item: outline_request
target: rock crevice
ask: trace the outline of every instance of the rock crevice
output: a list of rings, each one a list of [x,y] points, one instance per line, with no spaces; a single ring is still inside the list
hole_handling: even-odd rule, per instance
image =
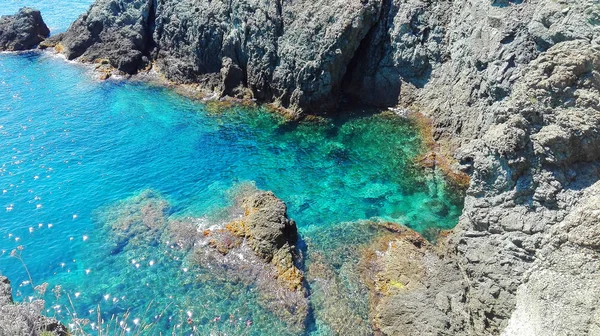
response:
[[[598,329],[595,317],[578,326],[574,317],[555,324],[542,297],[553,296],[553,303],[565,310],[595,316],[590,305],[583,298],[584,287],[595,294],[598,286],[593,260],[598,251],[589,232],[596,232],[599,221],[588,221],[589,214],[574,218],[600,178],[600,49],[600,8],[595,0],[543,0],[515,1],[465,0],[449,1],[411,0],[283,0],[279,1],[257,0],[99,0],[65,32],[58,47],[71,58],[93,61],[108,59],[112,66],[126,73],[135,73],[152,61],[157,71],[176,83],[193,83],[219,95],[250,96],[291,110],[296,116],[335,111],[343,97],[374,106],[395,106],[424,114],[433,120],[433,135],[456,158],[456,167],[471,175],[463,213],[455,232],[440,242],[451,267],[444,262],[433,263],[443,272],[457,272],[467,285],[460,303],[444,307],[445,317],[434,322],[450,321],[453,335],[519,335],[530,324],[534,335],[595,334]],[[415,307],[401,307],[395,316],[377,319],[379,329],[391,335],[401,335],[398,316],[415,314]],[[561,294],[558,286],[543,288],[544,280],[555,275],[567,279],[575,301]],[[433,282],[412,295],[430,300],[440,288]],[[576,274],[569,274],[561,264],[571,254]],[[413,330],[426,330],[428,319],[416,319]],[[416,310],[432,314],[427,305]],[[535,302],[535,311],[525,305],[529,301]],[[437,327],[428,334],[443,333]]]

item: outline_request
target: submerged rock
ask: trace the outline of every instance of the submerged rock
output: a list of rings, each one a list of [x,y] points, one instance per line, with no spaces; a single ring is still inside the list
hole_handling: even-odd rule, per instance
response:
[[[284,321],[295,334],[303,332],[309,312],[309,307],[300,254],[296,247],[298,233],[294,220],[288,219],[286,205],[271,192],[260,191],[253,188],[248,188],[236,196],[232,206],[224,210],[225,217],[214,221],[190,217],[182,218],[170,216],[170,204],[157,192],[148,190],[101,210],[97,216],[108,230],[113,244],[111,254],[123,253],[133,249],[141,249],[141,254],[162,245],[171,250],[172,257],[186,259],[192,272],[196,272],[198,281],[217,281],[243,284],[257,289],[260,305]]]
[[[12,299],[12,291],[10,283],[7,277],[0,276],[0,335],[46,335],[65,336],[70,335],[66,327],[55,319],[46,317],[40,314],[44,308],[44,300],[35,300],[29,303],[14,303]]]
[[[15,15],[5,16],[0,17],[0,51],[18,51],[32,49],[50,35],[50,31],[44,22],[39,11],[30,8],[24,7]]]
[[[388,302],[396,308],[379,310],[376,322],[382,332],[396,333],[410,315],[428,332],[436,332],[446,320],[458,335],[518,334],[529,327],[549,335],[597,333],[597,324],[593,318],[578,326],[571,322],[580,315],[597,316],[589,302],[552,296],[570,316],[565,324],[555,323],[553,314],[539,314],[524,305],[530,300],[544,312],[547,308],[540,298],[546,293],[557,294],[541,287],[555,273],[569,281],[569,289],[584,288],[596,277],[593,269],[595,220],[578,229],[562,225],[600,178],[600,69],[598,44],[600,40],[600,9],[594,0],[469,1],[381,0],[256,1],[252,0],[220,1],[165,0],[159,1],[100,0],[67,31],[63,44],[70,58],[80,56],[89,62],[108,57],[113,66],[129,73],[141,68],[146,55],[168,79],[182,83],[194,83],[225,95],[241,85],[249,88],[257,99],[275,103],[299,113],[334,111],[342,97],[377,106],[394,106],[423,113],[433,119],[432,134],[454,152],[457,165],[471,176],[461,220],[452,235],[439,241],[446,247],[442,254],[456,261],[458,267],[449,266],[429,248],[413,247],[402,241],[387,252],[390,261],[381,264],[384,269],[402,261],[404,250],[425,264],[432,260],[436,270],[407,275],[424,285],[407,293],[393,289],[390,296],[381,297],[382,307]],[[447,276],[452,269],[469,284],[467,294],[461,304],[439,305],[434,315],[428,303],[446,287],[429,276],[437,271]],[[548,243],[553,236],[562,236],[568,232],[580,237],[569,246]],[[573,255],[573,274],[560,265]],[[420,330],[408,328],[406,334],[420,335]],[[253,246],[264,255],[264,248]],[[464,326],[460,317],[467,316]]]

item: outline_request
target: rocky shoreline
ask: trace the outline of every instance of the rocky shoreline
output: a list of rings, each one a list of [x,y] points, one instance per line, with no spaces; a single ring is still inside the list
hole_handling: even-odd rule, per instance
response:
[[[595,1],[533,0],[529,1],[493,0],[428,1],[418,0],[250,1],[99,0],[63,34],[52,38],[50,45],[70,59],[104,63],[124,73],[133,74],[151,67],[172,82],[197,85],[220,96],[249,97],[285,108],[297,116],[333,112],[345,101],[384,107],[395,106],[425,115],[433,119],[433,135],[456,158],[456,166],[471,177],[460,222],[450,235],[440,238],[435,248],[408,233],[374,245],[376,258],[372,261],[381,277],[370,280],[380,306],[392,305],[394,314],[374,307],[373,322],[381,334],[394,335],[600,335],[600,317],[594,304],[600,300],[598,189],[600,173],[600,8]]]

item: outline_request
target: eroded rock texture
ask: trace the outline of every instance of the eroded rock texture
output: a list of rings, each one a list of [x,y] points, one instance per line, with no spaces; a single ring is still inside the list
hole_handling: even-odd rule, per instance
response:
[[[580,289],[596,285],[594,234],[600,222],[572,216],[595,195],[591,186],[600,179],[600,49],[600,7],[595,0],[467,0],[445,1],[413,0],[278,0],[159,0],[152,2],[137,0],[100,0],[65,33],[62,44],[70,58],[80,56],[89,61],[107,57],[113,66],[129,74],[144,67],[147,58],[171,81],[197,84],[220,95],[237,95],[246,90],[262,101],[272,101],[299,114],[334,111],[342,99],[379,106],[395,106],[419,112],[432,118],[436,139],[448,144],[462,170],[472,175],[458,229],[443,244],[456,267],[446,268],[446,261],[432,264],[442,272],[457,272],[468,284],[459,303],[440,310],[447,316],[431,322],[431,327],[447,320],[450,326],[438,332],[455,335],[521,335],[523,330],[533,330],[532,335],[593,335],[598,333],[597,313]],[[381,316],[377,321],[379,330],[390,335],[419,334],[399,328],[402,320]],[[542,284],[555,275],[564,278],[572,295],[560,295]],[[440,289],[436,283],[420,288],[414,295],[429,300]],[[426,308],[396,305],[396,316],[429,316],[413,313]],[[569,317],[556,322],[548,307],[549,301]]]
[[[44,300],[34,300],[29,303],[14,303],[12,297],[12,291],[10,281],[5,277],[0,275],[0,335],[33,335],[31,336],[46,335],[65,336],[69,334],[65,326],[56,320],[40,315],[44,308]]]
[[[156,191],[148,190],[116,203],[100,212],[99,218],[109,230],[113,247],[110,254],[117,254],[132,248],[151,249],[164,244],[198,269],[193,270],[199,281],[221,279],[225,282],[240,283],[257,288],[260,305],[272,312],[288,325],[289,329],[299,334],[305,329],[309,312],[309,307],[300,254],[296,246],[298,234],[295,222],[287,217],[287,206],[271,192],[259,191],[252,186],[236,192],[234,203],[226,209],[224,217],[210,222],[191,217],[180,218],[169,216],[170,204]]]
[[[50,35],[50,32],[43,20],[39,11],[26,7],[19,10],[18,14],[0,17],[0,51],[18,51],[32,49]]]

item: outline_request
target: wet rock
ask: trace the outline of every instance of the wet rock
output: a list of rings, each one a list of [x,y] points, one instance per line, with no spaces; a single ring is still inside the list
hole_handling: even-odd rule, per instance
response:
[[[439,241],[458,266],[449,265],[429,249],[400,243],[388,253],[392,261],[379,263],[401,275],[393,260],[401,264],[403,256],[393,251],[402,250],[425,263],[432,261],[433,269],[404,275],[423,285],[406,293],[394,291],[380,300],[397,308],[380,310],[376,322],[383,332],[396,333],[410,316],[428,332],[436,332],[446,321],[457,334],[485,335],[506,332],[513,335],[528,329],[551,328],[550,334],[581,334],[582,329],[595,331],[596,321],[587,319],[579,327],[574,324],[575,315],[595,316],[595,311],[576,293],[577,309],[566,309],[563,324],[553,322],[554,314],[538,314],[523,306],[530,300],[547,312],[540,298],[548,292],[563,307],[571,307],[566,298],[541,287],[554,274],[567,281],[570,292],[586,286],[595,276],[591,269],[596,229],[583,210],[581,220],[566,219],[579,205],[579,201],[600,178],[599,73],[600,10],[593,0],[471,1],[380,0],[368,1],[295,1],[263,2],[243,0],[229,2],[159,0],[154,8],[146,1],[100,0],[70,28],[72,44],[71,56],[85,59],[110,58],[113,65],[134,64],[127,71],[140,68],[140,62],[147,53],[159,71],[175,82],[198,84],[223,95],[240,83],[251,90],[255,98],[294,110],[297,114],[335,110],[341,96],[378,106],[394,106],[431,116],[433,137],[444,142],[471,177],[460,222],[452,235]],[[449,275],[452,269],[465,279],[469,289],[460,304],[445,304],[443,283],[436,283],[429,274]],[[263,260],[290,260],[276,256],[283,246],[266,234],[264,242],[277,242],[269,247],[251,239],[243,225],[236,225],[235,236],[244,237]],[[560,264],[570,253],[581,268],[573,267],[579,274],[567,274]],[[549,237],[557,235],[574,246],[547,244]],[[136,40],[153,42],[132,47],[131,36],[142,36]],[[135,53],[130,62],[119,62],[120,55],[129,55],[129,49]],[[430,312],[431,302],[436,306],[442,318]],[[420,334],[420,330],[408,328],[406,334]],[[463,314],[469,317],[466,326],[461,324]],[[107,34],[105,38],[86,37]],[[547,257],[557,262],[542,262]],[[524,313],[514,318],[514,311]]]
[[[67,328],[55,319],[46,317],[40,314],[44,308],[44,300],[34,300],[29,303],[13,303],[12,296],[12,291],[10,282],[6,277],[0,276],[0,335],[39,335],[44,332],[50,333],[50,335],[63,336],[69,335]]]
[[[259,256],[269,262],[278,254],[281,249],[287,252],[294,246],[298,238],[297,228],[295,222],[287,218],[287,208],[284,202],[279,199],[271,192],[258,192],[243,199],[241,206],[244,211],[244,218],[231,223],[227,227],[230,231],[246,238],[249,244]]]
[[[40,12],[31,8],[23,7],[16,15],[4,16],[0,17],[0,51],[16,51],[32,49],[49,36],[50,32],[43,20]]]

